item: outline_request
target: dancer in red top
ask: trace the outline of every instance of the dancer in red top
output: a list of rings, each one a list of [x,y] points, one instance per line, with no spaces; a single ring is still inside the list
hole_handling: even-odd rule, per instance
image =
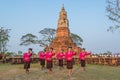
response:
[[[32,48],[30,48],[29,47],[28,52],[24,53],[23,58],[24,64],[24,68],[26,71],[26,73],[29,73],[30,63],[30,58],[32,55]]]
[[[39,53],[40,64],[41,66],[41,70],[45,69],[45,60],[46,50],[42,51]]]
[[[61,53],[60,51],[56,56],[58,60],[60,69],[60,71],[63,67],[63,57],[65,56],[64,51],[65,50],[61,49]]]
[[[86,66],[85,60],[85,56],[90,55],[91,55],[91,52],[87,52],[86,53],[85,48],[83,48],[79,55],[80,60],[81,62],[81,66],[84,72],[85,71],[86,71],[85,65]]]
[[[49,52],[46,53],[46,57],[47,65],[46,66],[48,70],[48,73],[52,73],[53,64],[52,59],[53,56],[55,55],[53,51],[53,48],[51,48],[50,47]]]
[[[71,76],[73,67],[73,59],[72,58],[76,53],[72,51],[72,47],[69,47],[67,52],[66,52],[65,56],[67,63],[68,75]]]

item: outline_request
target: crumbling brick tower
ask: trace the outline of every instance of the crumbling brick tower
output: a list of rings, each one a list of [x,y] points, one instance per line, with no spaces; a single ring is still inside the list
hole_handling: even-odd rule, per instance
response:
[[[65,10],[64,6],[63,6],[60,13],[58,21],[57,29],[56,32],[56,36],[54,40],[52,41],[48,47],[46,47],[47,49],[51,47],[55,49],[56,51],[60,51],[61,49],[61,48],[65,50],[63,51],[67,51],[67,49],[70,45],[73,49],[74,50],[78,52],[80,52],[81,48],[79,47],[77,47],[77,46],[73,41],[70,36],[69,24],[69,20],[67,18],[67,12]]]

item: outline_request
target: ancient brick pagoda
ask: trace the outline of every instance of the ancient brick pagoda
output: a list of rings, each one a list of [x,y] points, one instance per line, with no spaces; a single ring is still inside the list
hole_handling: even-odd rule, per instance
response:
[[[64,6],[63,6],[60,13],[57,27],[56,33],[56,37],[55,38],[50,44],[47,48],[47,49],[51,47],[55,49],[56,51],[60,51],[62,47],[64,50],[65,52],[70,45],[75,51],[80,52],[81,48],[80,50],[80,47],[77,47],[77,46],[73,41],[70,36],[69,24],[69,20],[67,18],[67,12],[65,10]]]

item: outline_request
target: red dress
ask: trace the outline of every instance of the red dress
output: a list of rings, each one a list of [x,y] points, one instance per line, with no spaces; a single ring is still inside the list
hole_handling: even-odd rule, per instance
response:
[[[46,58],[45,58],[47,62],[46,68],[49,69],[51,69],[53,67],[52,58],[55,54],[52,52],[47,52],[46,54]]]
[[[73,67],[73,58],[72,60],[73,57],[76,53],[72,51],[68,52],[66,52],[65,56],[67,63],[67,69],[72,69]]]
[[[29,53],[24,53],[23,57],[23,61],[26,62],[30,62],[30,57],[33,55]]]
[[[56,57],[58,58],[56,59],[63,60],[64,55],[65,57],[64,53],[59,52]]]
[[[59,62],[59,66],[62,67],[63,67],[63,57],[65,56],[64,53],[60,52],[56,55],[56,56]]]
[[[45,51],[44,53],[43,51],[39,53],[40,64],[43,65],[45,65],[45,55],[46,57]]]
[[[24,65],[24,69],[26,69],[30,68],[30,57],[33,55],[30,53],[24,53],[23,57]]]
[[[81,67],[85,67],[86,65],[85,60],[85,56],[92,54],[90,53],[92,52],[87,53],[89,52],[80,52],[79,56],[81,64]]]

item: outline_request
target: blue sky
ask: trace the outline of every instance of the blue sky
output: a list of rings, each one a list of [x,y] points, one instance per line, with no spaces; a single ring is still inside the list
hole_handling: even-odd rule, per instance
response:
[[[28,33],[32,33],[40,37],[38,33],[41,29],[48,27],[53,28],[57,28],[57,22],[59,17],[59,13],[61,9],[63,4],[64,4],[65,8],[66,9],[69,21],[69,25],[70,31],[79,35],[83,38],[84,42],[82,46],[83,48],[84,46],[87,50],[91,50],[94,53],[106,52],[108,50],[114,53],[120,52],[120,47],[119,49],[120,41],[119,32],[111,33],[112,32],[107,32],[108,27],[113,23],[107,19],[105,10],[106,2],[105,0],[0,0],[0,26],[11,29],[10,36],[10,40],[8,44],[8,47],[9,51],[16,52],[20,50],[24,52],[25,51],[30,47],[33,47],[34,51],[34,52],[38,52],[38,51],[43,49],[36,45],[25,46],[27,47],[21,46],[19,46],[21,36]]]

